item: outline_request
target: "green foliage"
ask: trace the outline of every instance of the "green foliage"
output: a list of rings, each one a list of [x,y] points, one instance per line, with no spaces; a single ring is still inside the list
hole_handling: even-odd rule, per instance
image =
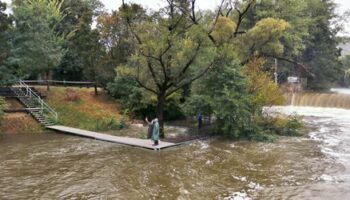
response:
[[[257,123],[267,132],[270,134],[274,134],[284,136],[301,136],[302,134],[303,124],[300,117],[295,115],[294,115],[286,117],[284,116],[280,116],[274,117],[268,116],[260,117],[256,119]]]
[[[253,95],[254,112],[257,113],[261,112],[263,106],[282,105],[284,102],[284,98],[282,93],[277,84],[273,82],[269,73],[263,70],[263,65],[265,64],[265,60],[261,58],[252,58],[249,63],[245,65],[244,70],[244,74],[246,74],[248,78],[248,87],[249,93]]]
[[[99,42],[100,38],[99,32],[95,29],[91,28],[94,18],[101,14],[102,5],[99,0],[65,0],[61,9],[65,17],[59,24],[56,30],[57,32],[65,34],[70,34],[65,45],[67,51],[64,56],[54,74],[55,79],[64,80],[71,80],[75,81],[80,80],[96,81],[100,83],[105,83],[104,77],[108,74],[114,75],[113,69],[106,72],[105,68],[102,64],[104,54],[103,47]]]
[[[62,47],[65,41],[65,37],[56,33],[56,29],[59,23],[63,20],[64,16],[61,11],[62,1],[54,0],[33,0],[31,1],[26,1],[17,5],[13,5],[13,16],[15,24],[15,27],[11,33],[11,51],[8,60],[9,65],[18,67],[19,73],[20,75],[25,76],[34,75],[40,73],[44,73],[48,74],[50,71],[58,66],[65,51]]]
[[[119,121],[114,118],[105,118],[97,120],[95,127],[96,132],[97,131],[114,130],[120,130],[128,127],[128,123],[123,118]]]
[[[186,110],[195,111],[200,111],[204,112],[204,108],[208,115],[214,114],[216,119],[214,132],[221,135],[225,135],[234,138],[246,138],[251,139],[254,134],[256,133],[257,127],[252,120],[253,111],[252,96],[248,92],[246,85],[246,79],[241,72],[241,65],[237,62],[231,60],[231,52],[224,51],[226,56],[222,56],[220,60],[218,59],[216,64],[219,66],[213,70],[206,76],[202,79],[194,83],[192,91],[195,94],[186,101]]]
[[[10,84],[15,80],[14,73],[14,69],[6,65],[5,61],[8,57],[8,55],[10,51],[10,46],[8,41],[9,39],[10,32],[12,20],[10,16],[9,15],[5,13],[7,6],[6,8],[6,3],[4,3],[0,1],[0,51],[0,86],[2,85],[6,85]]]
[[[282,36],[283,36],[290,26],[289,23],[281,19],[265,18],[258,21],[253,27],[248,30],[246,34],[242,35],[240,39],[234,41],[237,46],[236,50],[240,56],[243,61],[249,60],[253,56],[276,55],[281,55],[284,51],[284,47],[280,40]]]
[[[270,58],[278,57],[279,61],[278,71],[281,76],[281,81],[286,81],[286,76],[299,76],[308,78],[308,87],[312,89],[323,89],[329,87],[331,83],[338,82],[343,76],[343,72],[338,58],[339,56],[338,43],[336,35],[341,28],[338,22],[342,20],[335,12],[335,3],[330,0],[311,0],[307,1],[301,0],[280,0],[276,1],[272,0],[264,0],[255,6],[250,12],[247,19],[250,23],[254,23],[265,18],[270,17],[282,19],[288,22],[290,26],[282,37],[281,42],[284,47],[284,51],[277,54],[268,53]]]
[[[192,94],[188,99],[187,97],[186,102],[183,106],[183,109],[187,116],[196,116],[200,111],[203,115],[208,116],[213,114],[212,106],[205,96],[198,94]]]
[[[236,91],[231,89],[225,88],[222,92],[221,96],[217,96],[212,100],[215,102],[213,110],[215,115],[217,119],[216,124],[217,128],[216,132],[219,134],[228,135],[233,138],[250,138],[252,134],[256,132],[256,128],[252,121],[252,113],[248,96],[244,96]]]
[[[114,82],[108,84],[107,87],[107,91],[108,89],[110,95],[116,98],[121,100],[123,105],[123,109],[126,109],[133,114],[138,117],[142,118],[150,112],[153,113],[152,108],[153,110],[154,98],[152,102],[152,100],[149,96],[149,94],[146,98],[147,94],[140,88],[138,86],[134,79],[133,79],[126,77],[117,77]]]
[[[96,27],[99,33],[100,38],[100,42],[105,48],[105,53],[101,62],[101,66],[104,70],[105,73],[102,74],[104,79],[103,82],[113,82],[116,75],[115,72],[115,68],[120,65],[125,65],[129,56],[134,52],[136,43],[133,39],[132,34],[130,30],[124,22],[127,17],[130,21],[130,22],[138,24],[139,22],[147,19],[146,10],[140,6],[136,4],[128,5],[127,4],[124,8],[120,7],[119,11],[114,11],[111,13],[104,13],[98,16],[97,21]]]
[[[5,110],[7,106],[6,105],[5,99],[1,97],[0,98],[0,124],[2,119],[2,118],[4,114],[4,108]]]
[[[156,97],[150,93],[141,89],[134,79],[127,77],[117,77],[114,82],[108,84],[107,89],[110,95],[118,99],[120,99],[124,110],[131,114],[135,117],[139,119],[143,119],[146,117],[153,118],[157,115],[155,114],[156,104]],[[170,97],[165,107],[165,119],[170,120],[175,120],[182,119],[185,117],[182,110],[179,106],[179,97],[175,96]]]

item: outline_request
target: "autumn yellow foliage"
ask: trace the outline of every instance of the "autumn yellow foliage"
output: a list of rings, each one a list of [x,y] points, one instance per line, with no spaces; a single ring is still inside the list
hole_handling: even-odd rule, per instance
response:
[[[257,108],[261,108],[263,106],[280,105],[284,103],[284,98],[282,93],[277,84],[273,82],[271,74],[262,70],[262,66],[265,64],[265,60],[262,58],[258,58],[254,57],[256,58],[251,59],[249,63],[244,67],[244,72],[247,76],[249,81],[248,82],[248,88],[250,92],[255,97],[253,101]]]
[[[212,34],[216,42],[221,43],[225,42],[231,37],[236,26],[235,22],[233,21],[228,17],[226,17],[220,16],[217,20],[214,30]]]

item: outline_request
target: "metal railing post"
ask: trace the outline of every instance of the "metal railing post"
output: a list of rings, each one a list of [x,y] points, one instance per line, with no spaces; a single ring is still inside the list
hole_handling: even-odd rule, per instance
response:
[[[28,96],[29,94],[30,100],[31,101],[35,101],[36,105],[39,103],[38,107],[43,115],[45,114],[45,110],[49,116],[53,118],[57,121],[58,119],[58,113],[54,110],[48,105],[44,102],[42,98],[31,89],[25,82],[20,80],[18,83],[19,83],[19,89],[23,92],[18,92],[17,96],[24,93],[21,89],[25,88],[27,93],[26,96]]]
[[[43,100],[39,98],[41,102],[41,112],[44,113],[44,104]]]

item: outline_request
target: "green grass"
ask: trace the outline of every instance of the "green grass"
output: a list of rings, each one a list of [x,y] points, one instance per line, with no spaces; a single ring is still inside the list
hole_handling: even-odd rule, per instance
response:
[[[58,113],[59,117],[58,122],[63,125],[78,128],[94,131],[118,130],[127,126],[127,120],[120,115],[117,101],[110,98],[102,91],[99,96],[94,96],[94,89],[80,88],[74,88],[54,87],[48,92],[43,88],[38,87],[39,90],[47,94],[46,102]]]

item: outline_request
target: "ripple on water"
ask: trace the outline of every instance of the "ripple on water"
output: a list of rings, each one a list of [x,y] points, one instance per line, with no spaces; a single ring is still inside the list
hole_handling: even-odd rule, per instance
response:
[[[28,139],[24,141],[12,141],[11,145],[0,140],[0,164],[2,177],[0,181],[0,199],[20,199],[24,197],[28,199],[185,199],[251,199],[263,191],[273,188],[288,186],[299,184],[304,185],[315,180],[323,174],[325,166],[316,146],[312,141],[289,138],[284,138],[275,143],[239,142],[216,140],[197,141],[191,144],[159,152],[149,151],[122,146],[115,144],[64,135],[47,134]]]

